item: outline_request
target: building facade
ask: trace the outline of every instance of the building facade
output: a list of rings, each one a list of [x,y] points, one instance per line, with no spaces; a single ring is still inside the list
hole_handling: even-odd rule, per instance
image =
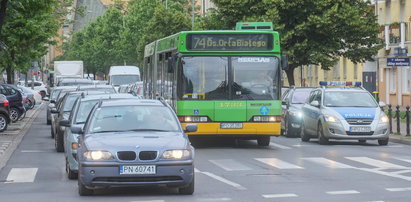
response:
[[[373,5],[379,22],[381,31],[380,36],[384,41],[384,48],[379,51],[377,57],[378,81],[378,88],[380,100],[386,103],[394,105],[403,105],[401,106],[411,105],[411,85],[410,81],[411,73],[410,69],[411,45],[411,0],[375,0]]]

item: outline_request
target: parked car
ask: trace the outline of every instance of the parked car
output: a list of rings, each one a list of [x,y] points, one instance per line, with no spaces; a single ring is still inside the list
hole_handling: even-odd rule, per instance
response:
[[[180,194],[192,194],[194,190],[194,151],[185,132],[193,132],[197,130],[197,125],[189,125],[183,130],[174,111],[166,103],[155,100],[133,100],[104,101],[97,104],[90,114],[85,124],[84,128],[76,126],[71,127],[72,133],[81,134],[77,158],[79,162],[78,188],[80,195],[90,195],[94,193],[94,189],[122,186],[143,186],[164,185],[178,188]]]
[[[29,87],[30,89],[32,84],[33,83],[34,85],[34,90],[40,92],[42,98],[46,97],[48,94],[48,89],[47,85],[40,81],[34,81],[34,83],[30,80],[27,82],[27,86],[25,85],[25,81],[21,81],[17,82],[17,86]]]
[[[18,89],[16,86],[9,84],[0,84],[0,88],[1,94],[4,94],[9,102],[10,108],[10,118],[12,122],[16,122],[19,118],[24,112],[25,110],[23,104],[23,98],[22,94]]]
[[[92,85],[93,83],[93,81],[92,80],[84,79],[79,79],[81,78],[77,79],[71,78],[69,79],[63,79],[58,82],[57,86],[75,86]]]
[[[357,140],[361,143],[365,143],[368,140],[378,140],[379,145],[387,145],[389,140],[389,127],[388,118],[381,108],[386,105],[382,102],[378,103],[370,93],[360,86],[351,88],[329,87],[323,86],[312,91],[302,109],[303,119],[302,117],[301,137],[302,141],[308,141],[312,138],[318,138],[319,144],[328,144],[330,139],[348,139]],[[329,82],[325,82],[320,82],[321,85],[325,85]],[[335,85],[342,85],[341,82]]]
[[[305,102],[308,97],[310,93],[314,88],[300,88],[292,87],[282,100],[282,112],[281,127],[283,135],[287,137],[300,137],[300,132],[302,115],[301,108]]]
[[[76,88],[77,87],[69,86],[59,86],[61,87],[56,87],[51,91],[49,99],[48,99],[50,103],[49,103],[47,107],[47,111],[46,120],[48,125],[52,124],[51,123],[52,118],[51,109],[56,107],[56,103],[61,91],[63,90],[67,90],[71,89],[73,92]]]
[[[8,124],[9,124],[11,120],[10,118],[10,114],[9,109],[10,111],[9,105],[9,101],[8,101],[6,96],[2,94],[0,94],[0,132],[7,130]]]
[[[42,97],[40,92],[38,91],[33,90],[30,88],[22,86],[17,86],[21,91],[27,95],[29,100],[28,99],[29,104],[28,102],[29,109],[31,109],[37,104],[41,104],[42,102]]]
[[[73,133],[68,129],[70,126],[74,126],[83,127],[90,112],[95,105],[101,100],[107,100],[130,99],[134,99],[137,98],[129,94],[110,94],[88,95],[86,97],[85,93],[82,93],[82,97],[76,102],[70,115],[68,120],[66,119],[60,121],[60,125],[67,127],[64,133],[64,145],[66,165],[66,170],[69,179],[77,179],[78,167],[77,156],[78,142],[79,134]]]

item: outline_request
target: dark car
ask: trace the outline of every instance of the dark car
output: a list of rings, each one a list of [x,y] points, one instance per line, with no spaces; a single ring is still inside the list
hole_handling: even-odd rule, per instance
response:
[[[308,97],[310,93],[314,88],[301,88],[291,87],[284,96],[282,100],[283,101],[282,110],[282,128],[283,134],[287,137],[299,137],[300,133],[302,115],[301,108],[305,102]]]
[[[70,127],[73,133],[81,134],[77,158],[79,164],[78,187],[80,195],[90,195],[94,193],[94,189],[127,186],[153,186],[158,185],[178,188],[180,194],[194,194],[194,151],[185,132],[192,132],[197,130],[197,125],[188,125],[184,132],[174,111],[166,103],[154,100],[127,99],[129,100],[103,101],[94,107],[87,120],[84,127]]]
[[[0,95],[0,132],[2,132],[6,130],[8,125],[10,122],[11,121],[9,113],[9,101],[8,101],[6,96],[1,94]]]
[[[1,94],[5,95],[6,96],[10,106],[10,118],[12,122],[16,122],[20,116],[24,113],[25,110],[23,104],[23,98],[22,94],[18,89],[16,86],[9,84],[0,84],[0,88]]]
[[[47,107],[47,116],[46,121],[47,119],[47,124],[50,125],[51,123],[52,117],[51,113],[51,109],[56,107],[56,102],[59,96],[60,92],[64,90],[71,89],[73,92],[76,88],[77,87],[69,86],[60,86],[62,87],[57,87],[53,88],[53,89],[50,94],[49,101],[50,102]]]

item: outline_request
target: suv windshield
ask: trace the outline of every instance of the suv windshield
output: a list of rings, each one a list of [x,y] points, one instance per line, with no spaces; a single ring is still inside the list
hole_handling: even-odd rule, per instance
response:
[[[104,107],[97,109],[95,113],[94,113],[90,122],[89,132],[94,133],[103,132],[120,131],[138,131],[142,130],[165,131],[179,131],[179,124],[172,112],[169,108],[161,106],[112,106],[108,107]]]
[[[367,92],[352,92],[341,91],[337,92],[325,92],[324,97],[324,105],[327,107],[377,107],[377,104],[372,96]]]

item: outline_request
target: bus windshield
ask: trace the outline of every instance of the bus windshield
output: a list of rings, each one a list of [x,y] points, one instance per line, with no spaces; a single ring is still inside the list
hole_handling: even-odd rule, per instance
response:
[[[234,57],[218,56],[213,56],[209,57],[203,56],[196,56],[194,57],[184,57],[181,59],[182,77],[180,87],[178,91],[179,95],[179,99],[186,100],[269,100],[278,99],[278,59],[274,57],[232,56]],[[232,68],[228,68],[230,63]]]

